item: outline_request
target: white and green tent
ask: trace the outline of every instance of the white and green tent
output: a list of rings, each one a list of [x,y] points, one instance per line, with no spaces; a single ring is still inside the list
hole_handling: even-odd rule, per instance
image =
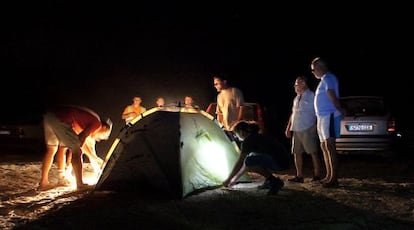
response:
[[[107,154],[101,175],[94,190],[134,191],[150,187],[164,191],[177,198],[182,198],[194,192],[204,189],[218,187],[228,176],[239,155],[237,145],[228,138],[220,126],[212,116],[202,110],[191,109],[191,110],[178,107],[169,107],[165,108],[154,108],[147,111],[124,127],[112,145]],[[247,175],[242,178],[242,180],[249,180]]]

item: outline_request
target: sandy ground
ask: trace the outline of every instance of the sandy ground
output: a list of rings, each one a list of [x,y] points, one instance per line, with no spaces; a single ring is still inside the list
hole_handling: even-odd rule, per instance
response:
[[[212,189],[193,194],[181,200],[171,199],[163,195],[167,191],[155,191],[151,193],[118,194],[107,191],[75,191],[69,187],[57,187],[47,191],[35,191],[40,178],[41,156],[2,153],[0,157],[0,229],[7,229],[172,229],[351,229],[414,229],[414,166],[412,158],[402,157],[389,158],[360,156],[340,156],[340,186],[336,188],[323,188],[317,183],[310,183],[311,170],[308,166],[305,171],[305,184],[296,184],[287,182],[277,196],[266,196],[266,191],[256,189],[263,179],[254,175],[252,183],[240,183],[232,189]],[[294,174],[294,168],[277,175],[286,180]],[[93,171],[89,164],[85,164],[84,175],[93,176]],[[51,171],[51,178],[56,177],[56,169],[54,165]],[[310,159],[305,159],[305,164],[310,165]]]

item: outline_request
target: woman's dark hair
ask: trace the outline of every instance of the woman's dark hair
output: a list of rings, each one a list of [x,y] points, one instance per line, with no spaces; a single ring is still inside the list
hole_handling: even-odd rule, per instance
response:
[[[233,133],[234,132],[238,133],[236,132],[244,131],[250,133],[258,133],[260,129],[259,125],[254,121],[247,121],[241,120],[243,121],[240,121],[236,124],[235,125],[233,129]]]

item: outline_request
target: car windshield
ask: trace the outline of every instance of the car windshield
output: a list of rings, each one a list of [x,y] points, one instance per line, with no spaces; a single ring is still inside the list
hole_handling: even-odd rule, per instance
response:
[[[381,99],[373,98],[355,98],[351,99],[343,99],[341,100],[341,104],[346,111],[346,116],[383,116],[387,114],[387,111],[383,101]]]

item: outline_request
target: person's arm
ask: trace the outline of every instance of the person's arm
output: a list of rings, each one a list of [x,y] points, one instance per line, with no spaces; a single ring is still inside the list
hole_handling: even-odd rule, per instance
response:
[[[244,173],[246,173],[247,169],[247,168],[244,164],[244,162],[238,172],[234,175],[232,179],[228,185],[229,186],[233,186]]]
[[[216,111],[217,121],[221,124],[223,124],[223,115],[218,103],[216,105]]]
[[[221,113],[217,113],[217,120],[218,120],[220,124],[223,124],[223,114]]]
[[[241,90],[239,89],[234,88],[237,92],[236,91],[237,98],[236,96],[238,103],[238,109],[237,113],[238,111],[237,121],[241,121],[243,118],[243,107],[245,102],[244,97],[244,96]]]
[[[122,114],[122,119],[124,119],[124,120],[129,118],[134,117],[137,115],[131,108],[130,110],[130,106],[127,106],[124,110]]]
[[[94,140],[91,136],[87,137],[85,142],[83,146],[82,145],[82,150],[84,154],[88,157],[92,164],[93,161],[98,163],[102,163],[104,161],[99,157],[97,155],[95,146],[96,144],[95,138]]]
[[[342,108],[339,100],[336,96],[335,91],[334,89],[328,89],[327,92],[328,97],[330,100],[334,105],[337,109],[339,111],[343,114],[343,108]]]
[[[285,132],[285,136],[288,138],[291,138],[292,134],[291,133],[292,122],[292,118],[293,114],[291,114],[289,118]]]
[[[88,122],[86,126],[78,135],[81,144],[80,147],[82,147],[83,146],[86,140],[90,135],[101,127],[101,122],[94,117],[92,121],[92,119]]]
[[[97,155],[96,150],[96,140],[90,136],[88,136],[83,146],[82,147],[82,151],[88,158],[93,168],[99,168],[101,167],[103,163],[103,159],[102,159]]]
[[[222,184],[227,187],[232,186],[237,180],[245,171],[246,170],[244,166],[244,161],[247,155],[248,154],[246,154],[242,152],[239,157],[230,174],[228,177]]]
[[[238,112],[237,121],[241,121],[243,117],[243,107],[241,104],[238,108]]]
[[[294,110],[294,102],[293,102],[291,110],[292,111],[290,117],[289,115],[289,119],[285,130],[285,135],[287,138],[291,138],[292,136],[292,132],[291,132],[293,120]]]

